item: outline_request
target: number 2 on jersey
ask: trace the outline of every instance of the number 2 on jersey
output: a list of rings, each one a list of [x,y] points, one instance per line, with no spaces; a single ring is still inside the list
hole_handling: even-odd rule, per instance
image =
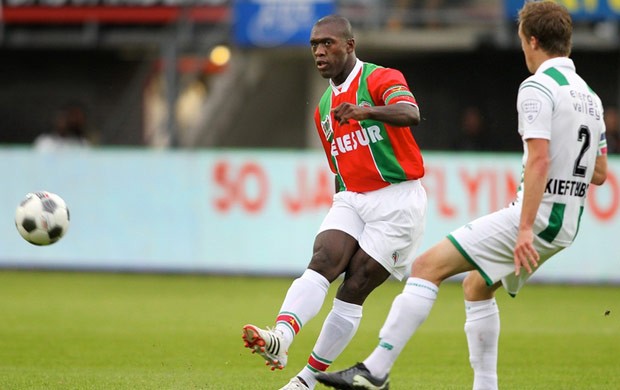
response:
[[[589,128],[585,125],[581,125],[578,132],[578,141],[583,143],[578,157],[575,162],[573,171],[573,175],[579,177],[585,177],[587,167],[580,164],[583,157],[586,152],[590,147],[590,142],[591,136]]]

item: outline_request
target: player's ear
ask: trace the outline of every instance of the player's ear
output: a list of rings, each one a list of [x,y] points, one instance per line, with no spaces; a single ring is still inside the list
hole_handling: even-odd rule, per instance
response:
[[[346,40],[347,46],[347,52],[350,53],[354,51],[355,49],[355,38],[350,38]]]

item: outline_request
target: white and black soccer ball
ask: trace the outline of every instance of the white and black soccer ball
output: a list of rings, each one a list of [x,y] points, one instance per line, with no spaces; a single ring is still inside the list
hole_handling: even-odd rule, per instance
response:
[[[17,207],[15,217],[15,224],[18,231],[23,238],[32,244],[41,246],[51,244],[56,242],[65,235],[69,227],[70,216],[69,211],[65,202],[59,195],[45,191],[28,193],[24,199]]]

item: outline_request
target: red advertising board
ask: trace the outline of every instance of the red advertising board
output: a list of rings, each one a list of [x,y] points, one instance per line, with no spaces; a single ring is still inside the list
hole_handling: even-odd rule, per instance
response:
[[[14,24],[78,24],[89,23],[114,24],[168,24],[183,19],[198,23],[218,23],[228,21],[231,7],[224,5],[169,5],[152,2],[148,5],[108,5],[90,2],[94,5],[75,5],[71,2],[61,0],[54,6],[32,4],[30,1],[27,5],[3,5],[0,14],[0,22],[7,25]]]

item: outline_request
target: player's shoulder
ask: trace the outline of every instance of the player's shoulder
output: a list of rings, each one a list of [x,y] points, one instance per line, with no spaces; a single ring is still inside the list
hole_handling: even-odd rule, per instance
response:
[[[405,82],[405,78],[403,74],[400,70],[393,68],[383,66],[370,63],[365,63],[365,72],[369,80],[386,81],[397,82],[401,83]]]
[[[533,88],[535,89],[539,88],[543,88],[547,90],[552,90],[557,89],[558,83],[554,81],[552,77],[549,77],[546,73],[542,72],[538,72],[531,75],[523,81],[520,85],[519,89],[529,88]]]
[[[568,86],[572,86],[578,88],[585,84],[584,80],[576,73],[574,67],[567,65],[569,64],[559,63],[559,64],[547,66],[542,69],[540,69],[534,74],[530,76],[522,82],[521,86],[524,87],[536,85],[542,86],[548,89],[552,90]]]
[[[524,80],[520,85],[518,91],[518,95],[520,99],[524,99],[541,97],[547,99],[552,103],[557,100],[558,90],[560,86],[554,79],[544,72],[537,72]]]

